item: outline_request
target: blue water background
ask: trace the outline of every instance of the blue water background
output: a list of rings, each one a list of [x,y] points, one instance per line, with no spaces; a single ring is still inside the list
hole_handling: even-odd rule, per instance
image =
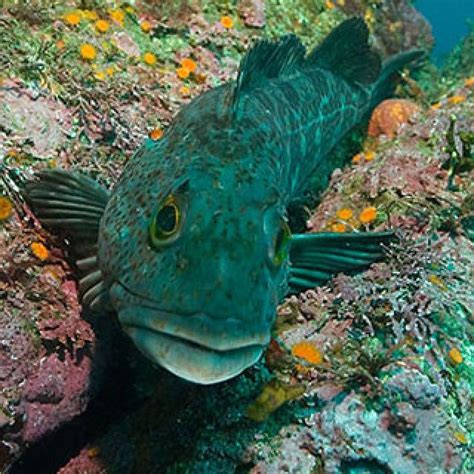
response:
[[[440,65],[445,57],[452,49],[469,31],[468,20],[474,21],[474,0],[416,0],[414,3],[416,7],[431,24],[435,41],[435,46],[432,55],[434,62]]]

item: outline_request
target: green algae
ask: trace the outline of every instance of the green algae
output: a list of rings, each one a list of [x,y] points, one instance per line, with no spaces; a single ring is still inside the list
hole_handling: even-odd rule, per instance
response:
[[[296,34],[307,47],[313,47],[319,43],[330,31],[347,17],[340,8],[327,9],[324,0],[270,0],[266,2],[266,10],[268,19],[264,34],[272,38],[278,37],[290,31]]]
[[[471,29],[467,36],[451,51],[442,67],[438,68],[433,64],[427,62],[417,75],[418,83],[422,87],[425,100],[428,104],[439,101],[440,98],[445,96],[452,90],[463,85],[465,79],[474,76],[474,59],[473,55],[474,33],[474,25]]]
[[[459,189],[453,183],[455,176],[463,172],[467,172],[474,169],[474,155],[472,151],[472,148],[474,144],[474,132],[462,131],[456,134],[456,126],[457,118],[453,113],[450,117],[450,121],[448,129],[446,133],[446,144],[445,151],[448,156],[447,160],[443,164],[443,168],[448,170],[448,176],[447,190],[456,191]],[[460,145],[458,146],[456,141],[456,137],[459,137]]]

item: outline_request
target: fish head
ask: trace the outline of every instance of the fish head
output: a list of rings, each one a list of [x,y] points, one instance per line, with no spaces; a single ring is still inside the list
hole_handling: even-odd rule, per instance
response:
[[[289,230],[275,192],[263,183],[258,183],[247,176],[247,165],[243,162],[236,166],[207,166],[204,158],[187,163],[165,155],[167,147],[147,144],[127,165],[102,217],[99,239],[99,262],[121,325],[137,346],[148,358],[181,378],[201,384],[217,383],[232,378],[257,361],[270,340],[277,304],[285,293],[288,269]],[[156,160],[163,160],[160,166],[156,166]]]

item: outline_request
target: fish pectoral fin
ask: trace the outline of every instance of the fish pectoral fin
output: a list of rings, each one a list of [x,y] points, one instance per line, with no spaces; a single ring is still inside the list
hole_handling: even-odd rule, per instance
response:
[[[79,281],[79,293],[81,302],[83,306],[97,312],[110,311],[112,310],[112,306],[107,289],[102,278],[102,273],[98,266],[97,255],[77,260],[76,265],[82,273],[82,277]]]
[[[24,196],[34,213],[45,226],[56,232],[60,232],[69,236],[75,236],[77,231],[84,235],[84,231],[97,234],[100,220],[109,198],[109,193],[89,177],[76,173],[59,170],[45,170],[35,174],[35,179],[26,183],[22,192]]]
[[[339,233],[323,233],[293,234],[290,243],[290,272],[289,283],[290,291],[297,292],[323,284],[338,273],[353,273],[361,271],[367,268],[374,262],[384,258],[384,246],[395,238],[395,233],[391,231],[381,232]]]
[[[24,185],[21,193],[42,225],[57,234],[67,239],[69,254],[75,262],[81,274],[81,278],[79,282],[79,291],[83,306],[95,310],[106,310],[110,308],[107,291],[103,283],[97,260],[97,244],[100,220],[103,214],[109,198],[109,192],[89,177],[78,173],[59,170],[46,170],[35,174],[35,178]]]

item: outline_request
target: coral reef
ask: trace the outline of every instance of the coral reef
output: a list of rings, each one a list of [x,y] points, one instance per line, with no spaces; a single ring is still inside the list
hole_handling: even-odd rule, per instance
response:
[[[376,136],[361,144],[351,157],[345,150],[333,158],[342,166],[334,172],[317,208],[304,217],[308,231],[349,231],[399,228],[400,240],[387,249],[389,258],[360,275],[339,275],[326,286],[291,296],[280,306],[273,339],[262,361],[237,379],[214,387],[193,387],[152,366],[120,335],[113,314],[96,317],[81,314],[74,275],[63,252],[61,242],[44,231],[14,192],[19,176],[45,167],[78,168],[108,185],[115,183],[123,166],[146,135],[157,141],[179,107],[203,91],[233,77],[242,54],[253,38],[295,32],[313,46],[335,25],[351,14],[362,14],[369,23],[376,47],[385,55],[411,47],[432,45],[429,26],[408,1],[318,0],[210,2],[136,2],[135,6],[89,1],[73,7],[4,8],[0,14],[1,72],[0,142],[2,189],[0,212],[0,469],[14,472],[362,472],[468,472],[472,470],[473,330],[472,266],[474,225],[472,148],[473,76],[469,37],[448,62],[449,73],[425,68],[418,83],[408,77],[399,91],[419,112],[396,128],[391,118],[379,117]],[[44,465],[44,452],[54,452],[58,457]]]

